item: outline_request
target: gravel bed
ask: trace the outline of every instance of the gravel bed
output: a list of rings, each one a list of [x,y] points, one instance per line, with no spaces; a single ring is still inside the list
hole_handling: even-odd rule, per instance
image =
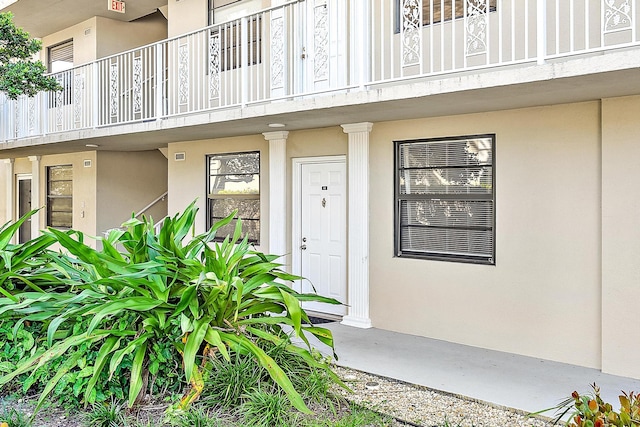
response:
[[[347,399],[358,404],[407,422],[408,425],[415,425],[423,427],[441,426],[460,427],[531,427],[552,427],[551,421],[540,418],[529,418],[527,414],[506,408],[500,408],[492,405],[467,398],[433,390],[386,378],[348,369],[337,367],[336,372],[347,383],[354,393],[350,393],[340,388],[333,390]]]

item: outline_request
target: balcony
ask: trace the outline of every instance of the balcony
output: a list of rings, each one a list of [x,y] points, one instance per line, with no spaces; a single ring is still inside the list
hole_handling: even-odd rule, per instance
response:
[[[384,0],[372,2],[365,0],[297,0],[251,15],[98,60],[54,75],[65,90],[12,101],[0,94],[0,142],[15,142],[72,131],[92,130],[123,125],[159,121],[202,113],[316,98],[325,95],[361,93],[373,88],[399,85],[409,82],[502,68],[531,66],[638,46],[638,0]]]

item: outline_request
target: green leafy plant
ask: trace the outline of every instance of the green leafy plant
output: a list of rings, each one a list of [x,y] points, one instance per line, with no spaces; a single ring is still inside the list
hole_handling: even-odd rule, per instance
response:
[[[230,408],[235,407],[241,404],[245,394],[257,386],[262,380],[262,370],[255,359],[246,354],[232,353],[229,360],[222,358],[214,358],[206,371],[205,388],[202,397],[202,401],[212,406],[219,406],[223,408]]]
[[[245,425],[257,427],[288,426],[294,424],[295,416],[290,410],[290,405],[286,396],[279,391],[261,390],[257,389],[248,393],[245,401],[240,408],[240,412],[245,420]]]
[[[31,423],[28,416],[21,412],[13,408],[8,409],[4,409],[0,411],[0,427],[31,427]]]
[[[209,411],[202,407],[192,406],[187,410],[182,412],[171,418],[169,422],[171,426],[178,427],[220,427],[224,424],[213,412]]]
[[[41,61],[34,61],[30,58],[41,50],[41,42],[30,38],[28,33],[13,24],[13,15],[9,12],[0,13],[0,52],[0,91],[5,92],[10,99],[15,99],[22,94],[33,96],[40,91],[61,90],[60,84],[52,77],[45,76],[46,69]]]
[[[127,419],[125,414],[123,405],[112,400],[112,401],[106,404],[94,405],[91,411],[84,416],[84,422],[87,427],[124,427],[128,425]]]
[[[326,371],[336,382],[341,382],[330,370],[327,362],[313,357],[306,334],[311,334],[333,349],[333,339],[329,330],[311,325],[301,304],[304,300],[339,304],[336,300],[294,291],[286,282],[299,279],[282,271],[276,257],[252,250],[246,238],[241,238],[241,222],[237,221],[234,234],[214,243],[216,231],[233,221],[233,214],[216,224],[206,233],[189,238],[198,211],[193,202],[184,212],[166,219],[157,233],[153,221],[133,219],[124,224],[124,230],[113,230],[102,240],[98,251],[85,243],[85,236],[81,232],[51,229],[32,245],[28,265],[14,275],[24,286],[2,287],[5,298],[0,298],[0,320],[14,321],[16,325],[26,320],[38,326],[42,340],[30,356],[20,360],[13,371],[0,376],[0,386],[20,376],[33,373],[61,359],[54,374],[43,386],[36,410],[41,406],[47,396],[73,375],[82,379],[74,391],[88,404],[100,400],[98,385],[110,383],[118,373],[128,372],[128,405],[132,405],[144,396],[150,385],[162,383],[161,374],[182,373],[174,379],[180,385],[189,387],[178,407],[185,409],[200,396],[204,387],[204,367],[209,359],[220,356],[228,361],[231,353],[247,355],[255,360],[284,392],[291,404],[301,412],[311,412],[285,372],[256,342],[270,342],[312,367]],[[283,333],[284,325],[305,343],[306,348],[293,345],[289,335]],[[45,249],[54,241],[68,252],[56,253]],[[18,227],[8,226],[4,230],[8,235]],[[93,358],[87,358],[87,348],[95,352]],[[3,243],[3,230],[0,230],[0,251]]]
[[[635,394],[633,391],[628,394],[624,392],[619,396],[620,406],[620,411],[616,412],[611,404],[603,401],[600,395],[600,389],[595,383],[591,385],[593,393],[581,395],[575,390],[571,396],[556,407],[541,411],[534,415],[552,410],[556,411],[557,416],[553,423],[556,424],[568,414],[568,421],[564,422],[565,427],[636,427],[640,426],[640,395]]]

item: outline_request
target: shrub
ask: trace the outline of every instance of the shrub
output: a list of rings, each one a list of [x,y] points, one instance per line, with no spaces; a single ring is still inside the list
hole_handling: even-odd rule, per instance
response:
[[[591,385],[593,392],[588,395],[581,395],[575,390],[570,397],[555,408],[558,414],[554,424],[560,421],[565,415],[569,414],[569,420],[564,423],[565,426],[572,427],[607,427],[611,426],[622,427],[636,427],[640,426],[640,396],[631,391],[629,394],[623,392],[619,397],[621,407],[619,412],[614,411],[611,404],[603,401],[600,396],[600,389],[595,383]]]
[[[4,409],[0,411],[0,427],[31,427],[31,423],[26,415],[21,412],[12,408],[10,409]]]
[[[84,424],[88,427],[123,427],[128,425],[127,419],[122,405],[115,402],[116,401],[112,401],[106,404],[94,405],[91,411],[84,416]]]
[[[182,412],[171,418],[169,422],[171,426],[178,427],[220,427],[224,424],[216,417],[217,416],[201,407],[192,406],[186,411]]]
[[[271,427],[276,426],[285,427],[293,424],[295,415],[291,413],[287,397],[278,391],[261,390],[257,389],[248,393],[245,401],[240,408],[240,412],[245,420],[245,425],[255,427]]]
[[[36,346],[16,363],[14,369],[0,377],[0,386],[27,374],[32,377],[42,366],[55,374],[44,383],[36,410],[62,384],[73,385],[74,394],[89,404],[105,398],[104,388],[115,378],[127,376],[129,407],[141,399],[154,387],[188,387],[179,407],[185,408],[199,397],[205,385],[203,368],[209,359],[220,356],[229,362],[231,353],[251,356],[284,392],[289,402],[301,412],[310,412],[284,370],[256,342],[270,342],[310,366],[330,372],[328,364],[313,357],[306,334],[310,333],[333,349],[333,342],[330,330],[312,326],[301,305],[301,301],[319,301],[338,304],[336,300],[294,291],[285,282],[298,279],[282,271],[275,256],[253,251],[246,238],[241,239],[241,222],[237,221],[235,232],[220,243],[214,241],[217,230],[233,221],[233,214],[217,223],[206,233],[187,239],[198,211],[193,202],[184,212],[166,219],[157,233],[152,221],[132,219],[124,224],[124,230],[113,230],[99,242],[100,251],[87,245],[81,232],[50,229],[41,237],[21,246],[9,247],[8,241],[17,228],[14,224],[0,228],[0,257],[11,272],[0,275],[0,322],[13,322],[15,331],[28,322],[37,332]],[[306,343],[307,348],[294,346],[282,326],[290,328],[296,336]],[[46,248],[55,241],[67,252],[56,253]]]

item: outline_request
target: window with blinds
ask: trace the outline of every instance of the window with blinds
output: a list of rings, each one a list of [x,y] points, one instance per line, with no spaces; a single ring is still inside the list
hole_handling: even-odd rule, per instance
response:
[[[48,48],[48,71],[51,73],[55,73],[67,70],[73,67],[73,40],[69,40],[62,43],[52,46]]]
[[[73,174],[72,165],[47,166],[47,226],[58,228],[72,228],[73,206]]]
[[[48,71],[51,73],[57,73],[55,77],[59,83],[63,88],[61,96],[51,96],[49,99],[49,108],[57,108],[59,103],[63,105],[68,105],[72,103],[73,85],[73,75],[71,71],[67,72],[62,72],[73,68],[73,40],[69,40],[62,43],[52,46],[47,49],[48,57]]]
[[[228,153],[211,155],[207,156],[208,174],[208,194],[207,198],[208,220],[207,229],[215,223],[237,210],[237,216],[242,222],[242,235],[247,236],[250,242],[259,243],[260,237],[260,152],[246,152],[244,153]],[[216,241],[221,241],[228,235],[233,235],[236,224],[236,219],[226,226],[220,228],[216,234]]]
[[[395,141],[395,199],[396,203],[395,222],[395,256],[491,264],[495,264],[494,156],[495,134],[402,141]]]

